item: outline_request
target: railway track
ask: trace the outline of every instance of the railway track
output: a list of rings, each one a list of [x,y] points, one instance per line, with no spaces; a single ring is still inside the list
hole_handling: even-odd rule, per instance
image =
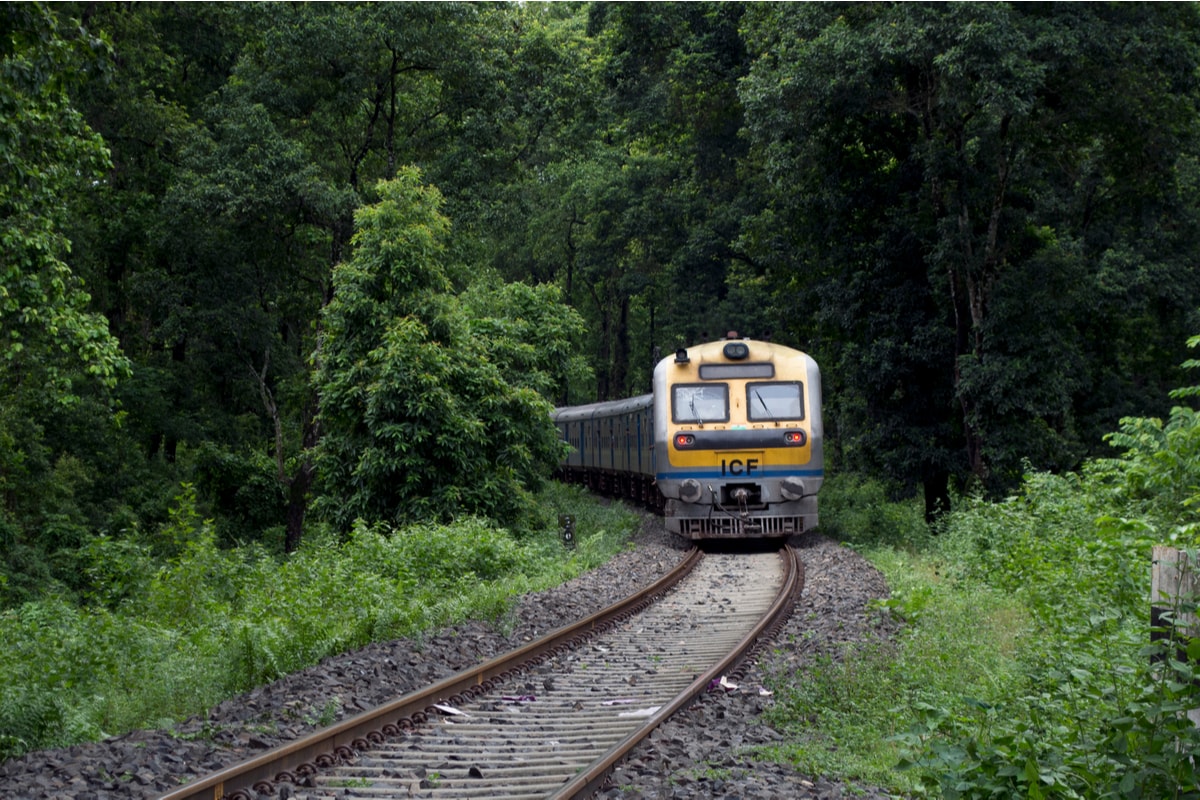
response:
[[[571,798],[587,796],[599,788],[613,765],[666,718],[721,681],[737,681],[737,665],[783,621],[802,588],[803,572],[796,552],[787,547],[777,553],[691,555],[658,583],[618,604],[518,650],[327,729],[164,795],[161,800],[258,800],[262,797],[323,798]]]

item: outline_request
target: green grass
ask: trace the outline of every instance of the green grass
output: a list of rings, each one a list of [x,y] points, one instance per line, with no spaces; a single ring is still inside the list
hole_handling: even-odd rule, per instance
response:
[[[1153,667],[1149,656],[1174,654],[1163,645],[1151,646],[1147,616],[1151,546],[1156,531],[1195,531],[1190,502],[1165,519],[1145,496],[1128,490],[1135,478],[1140,490],[1154,464],[1144,457],[1137,463],[1102,462],[1076,475],[1029,474],[1018,495],[998,503],[962,498],[935,535],[926,529],[914,504],[889,502],[878,485],[852,478],[830,481],[831,492],[823,494],[823,525],[864,554],[885,575],[892,593],[877,603],[877,612],[896,615],[904,624],[890,640],[867,643],[777,676],[770,722],[786,733],[785,742],[766,753],[803,771],[882,786],[896,794],[950,798],[1133,798],[1200,797],[1200,781],[1192,763],[1200,754],[1200,732],[1181,712],[1200,705],[1200,668],[1172,659]]]
[[[171,542],[174,555],[161,561],[147,555],[155,548],[100,538],[88,551],[89,573],[97,576],[84,606],[51,597],[0,612],[0,759],[34,749],[65,746],[142,727],[161,727],[205,710],[221,700],[310,665],[324,657],[381,640],[410,636],[468,619],[484,619],[504,630],[518,596],[559,584],[602,563],[625,547],[639,519],[622,505],[600,503],[579,489],[553,484],[542,497],[543,521],[536,529],[516,535],[480,519],[464,519],[449,525],[420,525],[394,531],[379,525],[357,525],[347,540],[312,531],[298,552],[283,558],[255,548],[224,550],[216,545],[214,532],[188,505],[193,496],[185,491],[170,524],[155,536]],[[564,549],[556,526],[559,512],[577,516],[576,549]],[[316,713],[322,720],[337,711],[326,707]]]
[[[893,641],[876,641],[850,648],[835,657],[825,656],[796,673],[775,676],[776,703],[767,716],[770,723],[786,734],[786,743],[766,751],[772,759],[791,764],[805,774],[832,776],[888,787],[897,792],[916,792],[920,787],[913,773],[898,769],[906,747],[901,737],[918,724],[924,710],[957,699],[985,703],[1009,690],[1022,676],[1016,645],[1028,625],[1021,607],[987,587],[964,587],[946,579],[944,565],[937,559],[888,547],[874,547],[864,553],[884,574],[893,590],[891,598],[877,605],[878,613],[897,615],[907,622],[904,631]]]

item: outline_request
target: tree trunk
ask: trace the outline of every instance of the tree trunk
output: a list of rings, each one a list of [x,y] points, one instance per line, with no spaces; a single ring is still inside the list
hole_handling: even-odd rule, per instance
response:
[[[303,529],[307,509],[308,493],[313,481],[315,470],[310,460],[306,459],[288,483],[288,501],[286,513],[286,525],[284,547],[285,553],[292,553],[299,549],[303,535]]]
[[[288,487],[288,500],[284,548],[287,553],[295,552],[300,546],[307,509],[308,495],[315,478],[315,465],[311,457],[320,437],[317,415],[319,408],[319,399],[313,390],[303,411],[302,458],[295,474],[286,482]]]
[[[626,294],[621,297],[618,313],[618,319],[613,336],[613,362],[610,389],[618,399],[629,394],[628,378],[629,348],[628,318],[630,303],[630,297]]]
[[[942,516],[950,511],[951,505],[949,490],[949,474],[948,470],[937,468],[927,471],[923,481],[925,512],[925,520],[927,524],[932,525],[938,521]]]

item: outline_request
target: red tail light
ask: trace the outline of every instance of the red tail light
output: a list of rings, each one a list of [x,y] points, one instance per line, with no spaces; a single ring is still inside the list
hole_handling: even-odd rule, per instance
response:
[[[804,445],[806,441],[806,437],[804,431],[790,431],[785,434],[785,440],[787,444],[800,446]]]
[[[693,446],[695,442],[694,435],[681,433],[676,435],[675,442],[676,447],[681,449]]]

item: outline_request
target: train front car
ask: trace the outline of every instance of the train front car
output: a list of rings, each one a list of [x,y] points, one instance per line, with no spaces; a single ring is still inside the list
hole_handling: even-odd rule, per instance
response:
[[[820,372],[814,360],[801,351],[768,342],[732,338],[680,350],[657,364],[654,375],[654,412],[657,485],[665,499],[666,528],[689,539],[786,537],[817,525],[817,493],[823,478],[823,465]]]

